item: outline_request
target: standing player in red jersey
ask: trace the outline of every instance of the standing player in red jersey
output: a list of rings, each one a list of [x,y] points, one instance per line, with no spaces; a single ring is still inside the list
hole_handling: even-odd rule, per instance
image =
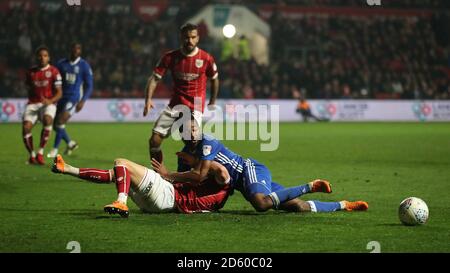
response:
[[[55,103],[62,97],[62,78],[57,68],[49,64],[50,59],[48,47],[42,46],[36,50],[36,56],[38,65],[33,67],[29,70],[27,75],[28,95],[28,102],[23,117],[23,140],[26,148],[30,155],[28,162],[33,165],[37,163],[41,165],[45,164],[43,155],[44,149],[52,129],[53,120],[56,112],[56,107]],[[37,120],[40,120],[43,124],[43,128],[41,132],[40,147],[36,156],[33,145],[33,140],[31,131]]]
[[[153,213],[168,212],[194,213],[197,212],[211,212],[216,211],[222,208],[231,192],[228,182],[230,178],[226,169],[219,164],[213,164],[211,170],[213,174],[203,183],[197,186],[187,183],[178,182],[172,183],[162,178],[159,174],[152,170],[126,159],[116,159],[114,162],[114,169],[105,170],[88,168],[77,168],[65,163],[61,155],[57,155],[54,161],[52,172],[70,175],[97,183],[108,183],[115,182],[118,195],[118,199],[111,204],[104,206],[104,211],[113,214],[118,214],[123,217],[128,217],[129,211],[127,204],[127,197],[129,196],[143,212]]]
[[[154,70],[152,75],[147,82],[145,103],[143,114],[145,117],[153,106],[152,97],[159,80],[163,77],[167,70],[171,71],[174,85],[173,88],[173,94],[168,106],[165,108],[157,120],[153,129],[152,135],[149,140],[149,147],[150,159],[155,158],[158,162],[162,162],[163,156],[160,147],[164,138],[169,136],[172,125],[179,116],[179,112],[173,109],[176,105],[185,105],[189,108],[193,117],[201,124],[202,114],[204,110],[206,93],[207,78],[210,78],[211,86],[211,96],[208,105],[210,107],[214,107],[219,89],[219,84],[217,68],[213,57],[205,51],[197,47],[199,40],[198,28],[196,25],[187,23],[181,27],[180,32],[181,48],[167,53],[161,58]],[[201,106],[194,110],[194,99],[201,100]]]

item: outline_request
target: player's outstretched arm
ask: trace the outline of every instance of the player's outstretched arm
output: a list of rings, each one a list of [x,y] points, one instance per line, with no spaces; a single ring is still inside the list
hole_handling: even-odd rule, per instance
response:
[[[152,100],[153,95],[157,85],[160,79],[153,74],[148,80],[146,85],[145,92],[146,96],[145,97],[145,104],[143,112],[143,116],[146,116],[151,109],[152,108],[154,107]]]

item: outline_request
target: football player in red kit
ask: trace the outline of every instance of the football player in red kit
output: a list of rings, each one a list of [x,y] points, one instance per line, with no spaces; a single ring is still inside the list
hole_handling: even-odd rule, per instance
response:
[[[211,96],[208,105],[210,107],[214,107],[219,89],[218,71],[213,57],[205,51],[197,47],[199,40],[198,26],[188,23],[181,27],[180,32],[181,48],[169,52],[164,54],[154,69],[153,73],[147,82],[145,103],[143,114],[145,117],[153,106],[152,97],[158,83],[168,70],[170,70],[173,78],[173,94],[168,106],[163,111],[155,123],[152,134],[149,140],[149,146],[150,160],[154,157],[157,161],[162,162],[162,153],[160,147],[164,138],[169,136],[171,128],[175,121],[179,116],[179,111],[173,108],[178,105],[185,105],[189,108],[194,118],[201,124],[202,114],[204,110],[206,93],[207,79],[210,78],[211,88]],[[194,106],[194,101],[198,101],[200,105]]]
[[[31,164],[38,164],[42,165],[45,163],[43,155],[44,149],[52,129],[53,120],[56,112],[56,107],[55,103],[61,98],[62,94],[61,86],[62,82],[61,76],[57,68],[49,64],[50,58],[48,47],[42,46],[36,50],[37,65],[29,69],[26,82],[28,87],[28,102],[23,115],[23,125],[22,132],[24,144],[30,155],[28,162]],[[37,154],[34,152],[32,133],[32,128],[39,119],[43,124],[43,128],[41,132],[40,147]]]
[[[113,214],[118,214],[123,217],[128,217],[129,211],[127,204],[127,198],[130,197],[143,212],[153,213],[170,212],[195,213],[196,212],[209,212],[216,211],[222,208],[231,192],[229,185],[230,178],[226,169],[218,163],[211,166],[211,171],[212,175],[205,180],[202,184],[195,186],[189,183],[176,182],[172,183],[162,178],[159,174],[152,170],[126,159],[115,159],[113,169],[105,170],[89,168],[77,168],[65,163],[61,155],[58,155],[54,160],[52,171],[56,173],[68,174],[82,179],[98,183],[109,183],[114,182],[118,193],[118,197],[116,201],[104,207],[104,211]]]

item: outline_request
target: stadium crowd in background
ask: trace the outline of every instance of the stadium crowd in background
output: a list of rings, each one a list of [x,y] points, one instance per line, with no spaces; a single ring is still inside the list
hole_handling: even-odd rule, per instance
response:
[[[275,12],[267,21],[272,29],[270,65],[260,65],[252,59],[230,58],[217,61],[221,70],[221,85],[219,98],[298,98],[303,95],[309,98],[343,99],[348,98],[405,99],[450,99],[450,46],[448,30],[448,13],[440,13],[450,3],[436,0],[383,1],[383,7],[394,8],[428,8],[433,16],[369,16],[309,15],[294,19],[285,19]],[[75,36],[84,46],[86,58],[92,66],[96,83],[93,97],[144,97],[143,85],[150,71],[164,52],[178,46],[177,28],[195,14],[206,1],[196,1],[193,5],[180,1],[168,1],[178,8],[176,13],[170,8],[155,22],[144,22],[132,14],[109,14],[105,10],[83,9],[61,9],[52,14],[26,11],[20,8],[13,9],[0,18],[1,53],[0,58],[0,97],[26,97],[26,89],[24,85],[25,72],[32,62],[33,56],[32,48],[44,43],[48,45],[56,59],[65,56],[65,50]],[[361,6],[361,0],[336,1],[332,0],[304,0],[290,1],[276,1],[281,8],[290,5],[305,6]],[[207,36],[207,28],[200,39],[200,47],[210,51],[216,56],[220,56],[220,51]],[[154,97],[170,97],[171,78],[166,77]],[[247,7],[258,13],[258,5],[270,4],[270,1],[256,1]],[[247,4],[243,1],[217,1],[225,3]]]

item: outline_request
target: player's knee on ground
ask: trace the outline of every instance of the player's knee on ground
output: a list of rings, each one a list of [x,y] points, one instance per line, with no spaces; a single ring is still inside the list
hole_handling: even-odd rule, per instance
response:
[[[308,202],[302,200],[298,200],[297,205],[300,213],[301,212],[310,212],[311,210],[311,208]]]
[[[256,194],[252,196],[250,201],[255,210],[259,212],[263,212],[273,208],[273,204],[272,200],[269,196],[265,196],[262,194]]]

